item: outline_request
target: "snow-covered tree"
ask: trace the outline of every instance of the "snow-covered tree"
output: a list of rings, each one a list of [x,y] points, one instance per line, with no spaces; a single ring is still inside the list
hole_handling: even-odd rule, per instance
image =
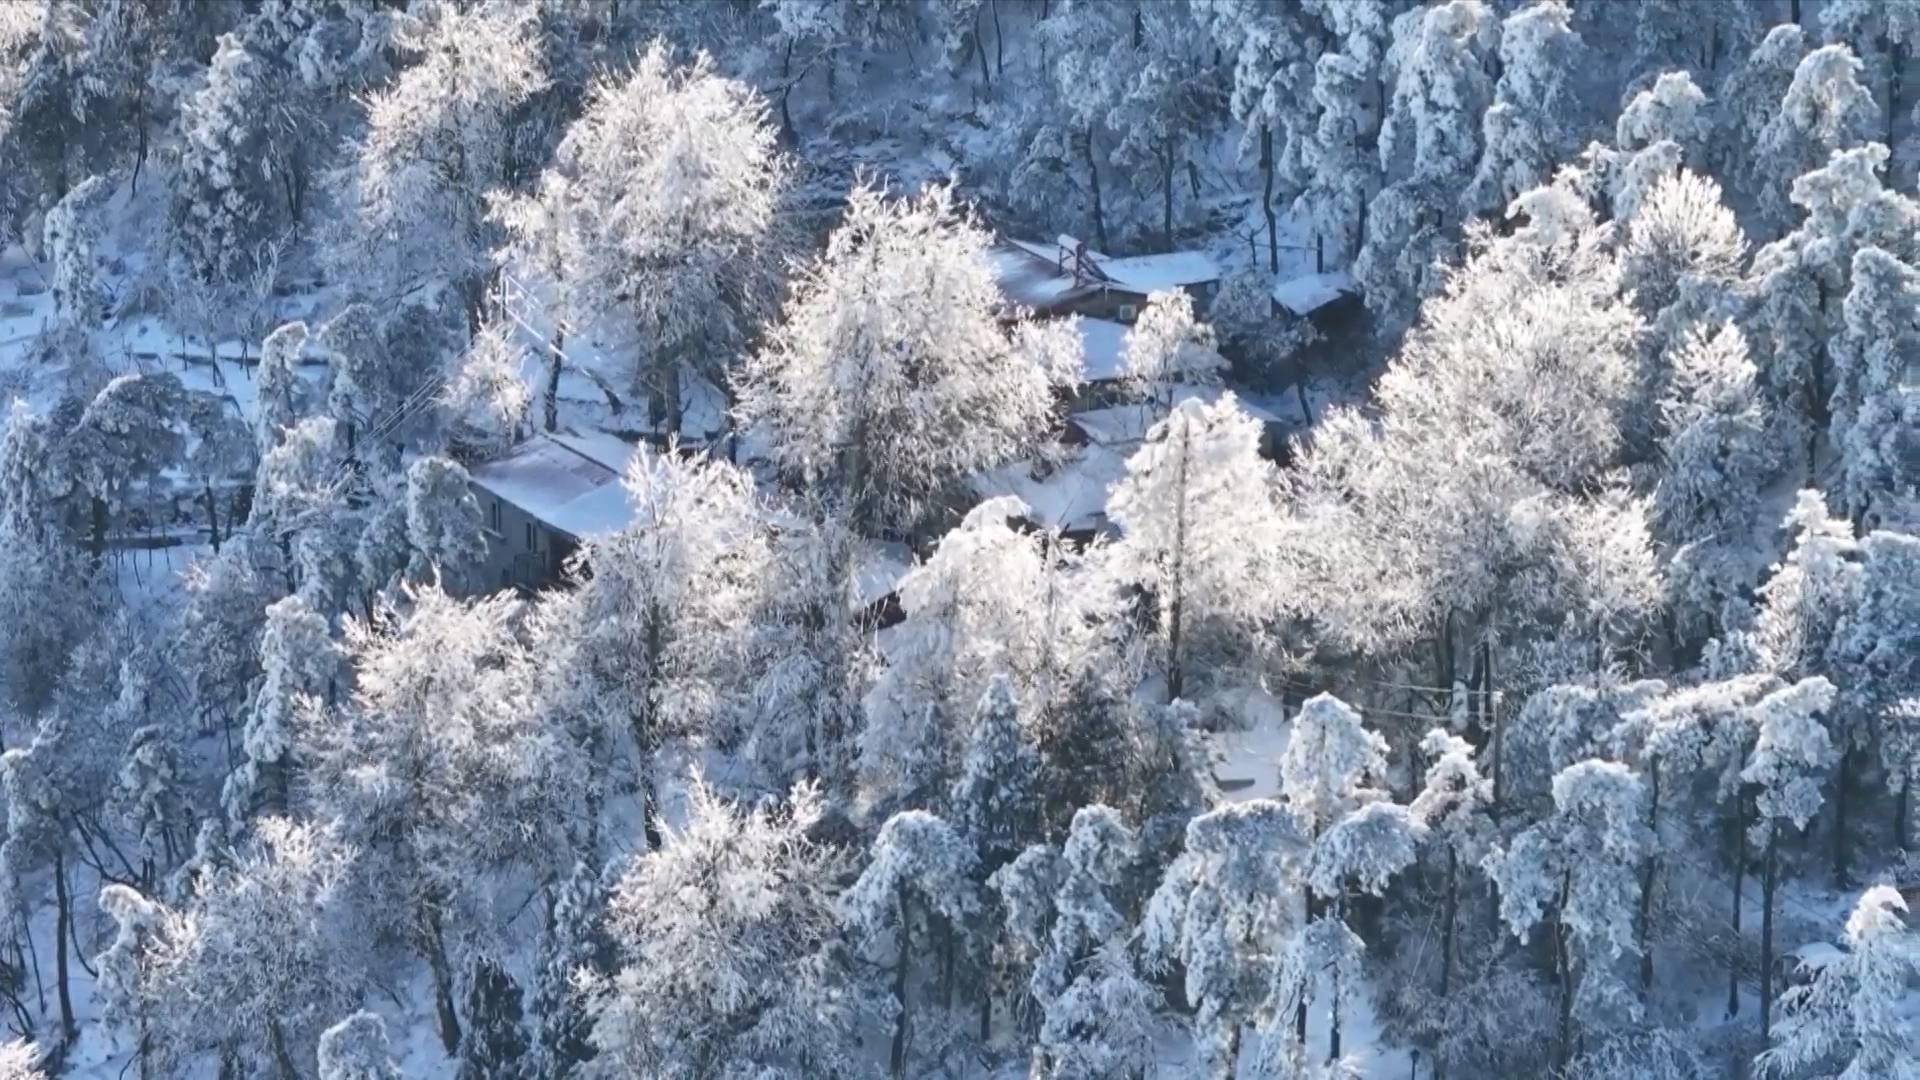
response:
[[[909,810],[890,817],[873,840],[866,868],[836,902],[842,922],[855,940],[869,947],[881,938],[891,938],[893,1017],[890,1065],[893,1075],[901,1076],[907,1057],[912,1012],[908,977],[915,955],[914,934],[916,922],[936,919],[954,934],[979,908],[973,873],[977,858],[968,844],[942,819],[924,811]]]
[[[1078,373],[1063,366],[1077,351],[1029,348],[997,318],[1001,301],[986,256],[990,238],[957,206],[951,187],[934,187],[918,198],[894,200],[864,185],[851,193],[845,220],[830,238],[821,263],[801,277],[769,342],[746,363],[738,388],[744,417],[768,431],[774,459],[787,473],[831,493],[836,510],[865,530],[910,530],[963,477],[1018,457],[1047,427],[1057,391],[1071,385]]]
[[[1783,832],[1804,830],[1822,804],[1821,781],[1838,754],[1822,719],[1835,698],[1835,687],[1823,677],[1812,676],[1770,694],[1752,708],[1756,739],[1741,773],[1741,780],[1753,788],[1753,816],[1747,839],[1763,853],[1761,981],[1762,1035],[1769,1034],[1773,1007],[1774,916],[1779,874],[1779,848]]]
[[[633,859],[613,889],[607,918],[620,963],[593,1000],[594,1075],[753,1075],[761,1070],[819,1072],[848,1067],[855,1045],[853,1005],[845,993],[845,974],[831,948],[836,929],[832,890],[844,860],[811,836],[825,808],[816,786],[798,785],[786,800],[752,808],[731,804],[703,784],[694,784],[686,825],[669,830],[664,844]]]
[[[1920,354],[1920,272],[1876,246],[1865,246],[1853,254],[1850,288],[1843,305],[1844,332],[1832,344],[1833,387],[1829,408],[1829,442],[1836,454],[1840,505],[1855,523],[1864,522],[1884,497],[1895,492],[1899,468],[1895,442],[1903,422],[1904,394],[1900,382]]]
[[[634,335],[633,389],[649,401],[649,421],[662,434],[677,434],[683,426],[687,372],[724,384],[730,359],[742,353],[774,299],[783,248],[776,215],[788,185],[789,168],[775,150],[776,131],[767,119],[765,102],[745,84],[719,75],[706,55],[679,65],[665,45],[657,42],[643,53],[625,77],[608,79],[594,89],[580,117],[568,130],[530,203],[502,205],[501,215],[519,247],[551,251],[545,261],[563,281],[564,316],[580,331],[617,312]]]
[[[975,846],[987,874],[1010,861],[1041,833],[1041,761],[1022,725],[1020,707],[1009,680],[998,675],[990,682],[976,712],[963,766],[950,797],[954,822]]]
[[[289,809],[297,710],[304,699],[330,697],[340,676],[338,653],[326,618],[316,612],[297,594],[269,605],[259,645],[262,679],[253,696],[241,743],[247,757],[226,780],[222,795],[223,805],[236,834],[257,813],[283,816]]]
[[[133,963],[153,1035],[175,1053],[216,1051],[229,1068],[292,1080],[304,1074],[322,1027],[356,1002],[363,975],[351,893],[355,853],[331,828],[266,817],[255,823],[252,845],[198,871],[191,899],[179,908],[163,907],[136,941]],[[123,912],[139,906],[121,902]]]
[[[259,411],[256,420],[256,437],[263,455],[278,445],[284,433],[312,411],[311,386],[298,374],[301,357],[310,335],[306,323],[296,321],[281,326],[268,335],[262,345],[259,365],[256,372]]]
[[[464,604],[429,584],[383,601],[371,622],[347,621],[343,644],[357,683],[339,709],[303,708],[295,745],[306,771],[309,802],[359,847],[379,889],[379,907],[386,923],[429,963],[443,1042],[451,1052],[460,1042],[448,941],[449,927],[487,898],[479,886],[486,870],[510,862],[537,867],[563,847],[562,815],[573,795],[571,747],[548,728],[531,697],[533,663],[511,624],[516,602],[508,594]]]
[[[1055,1080],[1114,1080],[1150,1074],[1156,1063],[1157,1012],[1161,995],[1153,985],[1141,979],[1122,941],[1115,939],[1097,948],[1071,986],[1048,1008],[1036,1037],[1032,1076]]]
[[[1831,43],[1845,43],[1860,57],[1866,82],[1875,89],[1885,84],[1887,99],[1883,142],[1893,145],[1896,118],[1902,111],[1901,95],[1905,76],[1904,68],[1920,35],[1920,5],[1911,0],[1837,0],[1820,8],[1819,16],[1824,38]]]
[[[531,402],[530,390],[520,370],[526,354],[517,341],[517,332],[509,322],[493,319],[480,328],[440,392],[440,405],[447,412],[451,438],[457,454],[462,451],[485,459],[503,454],[523,435]],[[557,428],[557,386],[550,385],[546,431]]]
[[[496,241],[487,216],[487,195],[504,182],[512,111],[544,85],[531,35],[537,9],[527,4],[493,2],[464,7],[431,4],[400,18],[391,40],[401,52],[418,55],[391,83],[367,97],[365,131],[351,148],[340,182],[344,209],[330,255],[341,271],[398,291],[422,276],[441,276],[452,282],[471,313],[477,313]]]
[[[42,249],[51,266],[51,289],[56,317],[65,325],[85,332],[99,328],[104,315],[105,300],[97,263],[101,255],[101,212],[114,191],[106,177],[94,176],[71,189],[46,215]]]
[[[182,103],[180,111],[181,148],[169,216],[172,272],[177,279],[216,287],[242,284],[274,260],[266,253],[281,225],[272,147],[277,139],[269,124],[277,81],[270,62],[239,33],[222,34],[210,61],[205,82]]]
[[[466,470],[456,462],[441,457],[423,457],[408,467],[406,493],[406,536],[412,551],[408,573],[417,581],[428,580],[437,572],[450,588],[468,581],[471,571],[486,558],[486,541],[483,535],[481,513]]]
[[[1032,983],[1033,996],[1050,1012],[1089,959],[1104,946],[1121,941],[1129,926],[1114,900],[1124,872],[1134,858],[1136,835],[1111,807],[1096,805],[1080,809],[1074,816],[1057,865],[1058,885],[1052,904],[1053,920],[1046,946],[1036,960]]]
[[[1730,188],[1754,196],[1775,178],[1774,164],[1758,151],[1761,134],[1771,124],[1810,46],[1804,31],[1797,23],[1785,22],[1771,28],[1747,58],[1729,74],[1720,87],[1715,162],[1723,169]]]
[[[1122,530],[1122,539],[1109,549],[1109,569],[1120,579],[1143,587],[1152,599],[1155,637],[1168,697],[1185,695],[1188,676],[1197,673],[1195,650],[1218,651],[1260,636],[1247,632],[1277,614],[1277,604],[1253,585],[1260,580],[1274,541],[1274,469],[1260,456],[1261,424],[1242,410],[1231,392],[1214,403],[1185,400],[1152,428],[1109,498],[1109,513]]]
[[[392,1057],[385,1021],[376,1014],[362,1010],[327,1029],[321,1034],[318,1046],[318,1080],[399,1080],[402,1074]]]
[[[639,754],[641,814],[648,836],[658,836],[652,755],[670,738],[687,733],[723,733],[752,728],[758,690],[748,668],[753,641],[740,629],[751,623],[774,560],[753,483],[747,472],[710,458],[646,453],[631,463],[624,481],[634,517],[624,530],[586,543],[573,588],[544,597],[534,620],[535,637],[554,685],[543,691],[550,710],[614,739],[624,732]]]
[[[1155,973],[1164,975],[1175,960],[1185,968],[1185,999],[1196,1009],[1190,1021],[1207,1077],[1226,1078],[1234,1074],[1243,1027],[1275,1009],[1270,1000],[1272,974],[1304,925],[1300,894],[1310,840],[1292,809],[1272,800],[1258,799],[1223,807],[1193,820],[1188,826],[1185,851],[1169,868],[1149,902],[1142,928],[1144,954]]]
[[[457,1080],[515,1080],[534,1075],[528,1071],[528,1042],[522,1024],[522,990],[497,960],[479,953],[470,967],[463,1010],[464,1030],[459,1049]]]
[[[1153,293],[1132,328],[1126,333],[1124,349],[1126,379],[1139,395],[1165,409],[1171,409],[1175,392],[1180,388],[1218,385],[1224,361],[1214,349],[1215,339],[1210,328],[1196,321],[1191,295],[1180,289]]]
[[[1379,152],[1387,183],[1367,210],[1365,239],[1353,266],[1371,309],[1379,315],[1390,333],[1405,328],[1421,295],[1434,280],[1432,265],[1446,253],[1456,225],[1460,192],[1472,182],[1480,153],[1479,122],[1494,91],[1482,57],[1493,15],[1480,0],[1453,0],[1425,9],[1405,27],[1410,36],[1397,42],[1394,87],[1379,133]]]
[[[0,1045],[0,1080],[47,1080],[47,1075],[40,1067],[42,1055],[34,1044],[24,1039],[16,1039]]]
[[[1844,1080],[1865,1080],[1869,1077],[1908,1080],[1920,1075],[1920,1039],[1901,1013],[1900,1001],[1912,980],[1920,974],[1920,946],[1906,921],[1908,906],[1900,892],[1884,884],[1863,893],[1845,925],[1844,950],[1812,973],[1811,980],[1782,996],[1784,1015],[1774,1034],[1776,1044],[1755,1061],[1761,1076],[1796,1077],[1814,1072]]]
[[[192,831],[192,810],[181,748],[163,725],[149,724],[133,731],[118,776],[117,794],[122,822],[137,843],[144,884],[151,885],[157,873],[172,868]]]
[[[1113,610],[1111,593],[1086,580],[1084,557],[1052,535],[1015,528],[1028,509],[1015,498],[1005,497],[982,501],[942,538],[932,555],[909,570],[896,586],[904,617],[884,646],[886,664],[864,699],[867,724],[861,738],[862,768],[877,797],[901,799],[907,805],[930,805],[960,766],[970,718],[997,676],[1004,676],[1022,707],[1028,732],[1044,728],[1067,710],[1070,689]]]
[[[1563,0],[1539,0],[1513,13],[1501,23],[1499,45],[1500,75],[1481,121],[1484,151],[1462,199],[1464,214],[1499,215],[1520,194],[1546,182],[1554,168],[1569,157],[1577,141],[1579,107],[1571,81],[1579,67],[1585,44],[1571,25],[1572,11]]]
[[[1520,936],[1542,921],[1549,906],[1553,911],[1553,941],[1561,993],[1558,1060],[1564,1064],[1574,1056],[1576,1016],[1583,1028],[1603,1027],[1610,1012],[1638,1012],[1613,965],[1620,955],[1637,950],[1633,926],[1641,882],[1636,871],[1647,844],[1644,783],[1628,766],[1594,759],[1568,766],[1553,779],[1554,812],[1488,856],[1483,866],[1499,888],[1501,918]]]
[[[1756,167],[1765,169],[1767,178],[1756,190],[1771,223],[1782,232],[1794,222],[1790,199],[1795,179],[1826,164],[1833,152],[1869,144],[1879,135],[1880,114],[1871,92],[1860,81],[1861,63],[1847,46],[1836,44],[1815,49],[1801,60],[1778,108],[1758,134],[1754,152]]]
[[[560,884],[549,914],[529,1006],[533,1025],[532,1064],[537,1075],[561,1080],[574,1074],[593,1058],[595,1050],[590,1040],[594,1020],[586,990],[593,977],[612,975],[613,945],[607,925],[608,891],[599,869],[584,859],[577,862]]]
[[[75,480],[91,500],[88,551],[96,562],[104,555],[107,531],[114,517],[130,510],[134,501],[159,482],[162,471],[179,463],[186,444],[177,422],[185,410],[185,392],[179,380],[170,373],[121,375],[106,384],[90,401],[67,437],[67,455]]]
[[[1662,451],[1665,467],[1653,494],[1653,526],[1667,556],[1667,581],[1676,630],[1684,640],[1702,641],[1707,635],[1743,624],[1747,600],[1761,570],[1751,552],[1763,490],[1779,468],[1778,452],[1770,435],[1767,411],[1757,392],[1755,368],[1748,358],[1745,337],[1730,321],[1711,333],[1696,329],[1682,342],[1659,413],[1666,434]]]
[[[1698,322],[1720,322],[1733,312],[1746,259],[1747,240],[1732,211],[1723,204],[1720,186],[1708,177],[1685,169],[1662,178],[1639,202],[1628,224],[1626,243],[1621,255],[1622,277],[1654,331],[1646,338],[1643,379],[1651,400],[1656,400],[1671,367],[1670,353],[1679,347]]]
[[[1476,866],[1492,837],[1491,816],[1492,785],[1481,772],[1470,742],[1438,727],[1426,734],[1420,744],[1421,753],[1430,761],[1421,790],[1407,809],[1411,817],[1426,828],[1429,836],[1445,846],[1447,865],[1441,929],[1439,995],[1443,1000],[1453,991],[1460,894],[1463,887],[1461,866]]]
[[[1367,203],[1378,180],[1378,161],[1363,145],[1375,125],[1366,113],[1363,95],[1370,75],[1363,63],[1344,53],[1327,52],[1315,61],[1312,94],[1319,118],[1309,137],[1303,141],[1299,149],[1307,184],[1293,205],[1296,213],[1304,213],[1313,224],[1316,251],[1340,261],[1352,260],[1363,241]],[[1277,272],[1277,243],[1270,249],[1269,272]],[[1346,5],[1347,9],[1370,9],[1373,5]]]

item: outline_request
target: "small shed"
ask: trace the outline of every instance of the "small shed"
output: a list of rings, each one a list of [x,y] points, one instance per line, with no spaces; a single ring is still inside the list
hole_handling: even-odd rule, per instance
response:
[[[1344,272],[1310,274],[1278,281],[1273,286],[1272,297],[1277,307],[1289,316],[1313,322],[1324,331],[1333,328],[1325,324],[1336,323],[1353,317],[1364,309],[1361,291],[1355,278]]]

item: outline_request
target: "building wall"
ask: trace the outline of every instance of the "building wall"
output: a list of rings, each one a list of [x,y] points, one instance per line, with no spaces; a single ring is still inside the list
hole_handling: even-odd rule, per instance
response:
[[[487,548],[486,558],[470,580],[475,592],[489,593],[508,588],[531,590],[557,583],[565,559],[575,546],[571,538],[552,530],[512,503],[475,484],[471,488],[481,511]]]

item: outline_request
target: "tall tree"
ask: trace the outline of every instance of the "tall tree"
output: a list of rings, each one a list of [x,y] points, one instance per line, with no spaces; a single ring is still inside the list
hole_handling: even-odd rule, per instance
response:
[[[521,248],[548,252],[544,261],[562,281],[563,315],[578,333],[617,311],[634,333],[632,386],[649,401],[649,423],[663,436],[682,432],[687,398],[683,378],[689,371],[725,385],[731,359],[742,354],[774,302],[784,251],[778,214],[789,183],[790,167],[775,151],[775,130],[767,119],[765,102],[744,84],[717,74],[706,55],[678,65],[663,43],[645,50],[626,77],[606,80],[594,89],[581,116],[572,124],[529,203],[502,205],[503,220]]]
[[[1143,444],[1127,462],[1127,472],[1109,497],[1109,512],[1122,531],[1121,539],[1109,551],[1111,573],[1148,591],[1154,613],[1153,639],[1163,659],[1159,667],[1170,699],[1189,694],[1188,677],[1199,670],[1194,657],[1199,649],[1233,658],[1234,642],[1242,646],[1260,637],[1244,633],[1277,613],[1275,603],[1252,586],[1272,555],[1274,468],[1260,456],[1261,428],[1229,392],[1210,405],[1197,400],[1184,401],[1150,430]]]
[[[951,187],[934,187],[918,198],[893,200],[865,185],[852,191],[844,221],[829,240],[821,263],[802,276],[770,341],[747,362],[738,386],[744,416],[767,429],[775,462],[788,474],[830,493],[833,509],[863,531],[910,531],[962,478],[1018,457],[1047,425],[1057,392],[1077,379],[1078,352],[1053,346],[1070,327],[1012,333],[999,320],[1000,297],[986,256],[990,238],[957,204]]]

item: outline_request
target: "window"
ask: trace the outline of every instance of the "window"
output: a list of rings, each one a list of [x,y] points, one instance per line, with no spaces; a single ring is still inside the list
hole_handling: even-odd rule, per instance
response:
[[[492,499],[489,506],[489,526],[496,533],[501,532],[501,507],[500,500]]]
[[[1118,307],[1117,314],[1118,321],[1129,323],[1134,322],[1138,314],[1135,305],[1129,304],[1123,304]]]
[[[530,522],[524,524],[525,536],[525,546],[528,551],[537,550],[536,534],[534,525]]]

